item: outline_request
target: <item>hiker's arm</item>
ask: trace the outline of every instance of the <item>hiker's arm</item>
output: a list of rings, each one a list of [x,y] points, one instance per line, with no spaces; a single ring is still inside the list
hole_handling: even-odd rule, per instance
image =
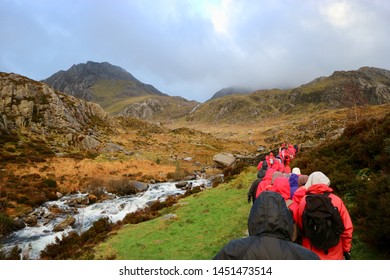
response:
[[[344,231],[341,236],[343,251],[346,252],[351,252],[352,242],[353,226],[352,221],[348,212],[342,200],[339,208],[340,214],[344,224]]]

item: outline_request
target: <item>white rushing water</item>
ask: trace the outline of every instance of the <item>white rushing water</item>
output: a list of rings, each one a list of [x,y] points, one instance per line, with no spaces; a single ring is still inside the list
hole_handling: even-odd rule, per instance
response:
[[[58,200],[47,202],[33,211],[39,213],[38,218],[38,222],[36,226],[26,227],[13,233],[2,241],[2,249],[7,251],[17,245],[22,250],[21,259],[24,255],[30,259],[39,259],[40,253],[48,245],[54,242],[56,238],[61,239],[72,231],[80,233],[84,232],[90,228],[96,220],[106,217],[113,223],[123,220],[127,214],[144,208],[150,203],[157,200],[163,201],[169,196],[179,194],[183,194],[185,190],[175,187],[176,182],[164,183],[150,184],[148,189],[144,192],[134,195],[118,197],[83,207],[73,207],[66,203],[77,198],[81,198],[87,196],[87,194],[76,194],[65,196]],[[76,221],[73,227],[68,226],[64,231],[56,232],[53,231],[54,227],[71,215]],[[205,179],[186,181],[194,187],[203,185],[209,188],[209,181]],[[52,212],[48,209],[53,209],[53,207],[60,209],[62,213],[50,220],[46,218]]]

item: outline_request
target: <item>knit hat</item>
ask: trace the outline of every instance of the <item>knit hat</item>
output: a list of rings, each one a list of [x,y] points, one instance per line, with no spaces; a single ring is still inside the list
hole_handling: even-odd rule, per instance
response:
[[[298,167],[294,167],[292,170],[292,173],[299,175],[301,175],[301,172],[299,168]]]
[[[301,187],[299,186],[304,186],[308,180],[308,177],[310,176],[306,175],[300,175],[298,178],[298,186]]]
[[[276,178],[283,177],[284,177],[282,172],[278,171],[274,172],[272,175],[271,184],[273,184]]]

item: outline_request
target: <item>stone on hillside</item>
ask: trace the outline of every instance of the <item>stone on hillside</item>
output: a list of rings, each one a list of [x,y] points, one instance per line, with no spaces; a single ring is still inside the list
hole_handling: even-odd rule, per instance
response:
[[[211,177],[207,179],[209,180],[212,187],[216,187],[217,186],[221,183],[223,183],[224,179],[224,175],[222,174],[217,175],[211,176]]]
[[[162,219],[163,220],[165,221],[170,220],[176,220],[178,218],[176,214],[167,214],[163,216]]]
[[[122,146],[112,143],[106,143],[104,147],[102,149],[103,152],[123,152],[125,150]]]
[[[234,164],[236,160],[236,158],[233,154],[227,153],[219,153],[213,157],[213,161],[219,166],[223,168],[228,167]]]
[[[81,147],[88,150],[95,149],[101,144],[99,141],[88,135],[84,137],[84,138],[80,143]]]

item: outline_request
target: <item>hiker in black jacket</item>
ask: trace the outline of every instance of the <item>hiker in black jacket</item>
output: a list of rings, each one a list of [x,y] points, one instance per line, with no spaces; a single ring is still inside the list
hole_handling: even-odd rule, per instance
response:
[[[317,260],[321,259],[316,254],[300,245],[292,242],[291,239],[293,231],[293,222],[292,217],[286,205],[284,198],[278,193],[271,191],[263,191],[253,204],[248,219],[248,226],[249,236],[231,241],[226,245],[215,255],[214,260],[226,260],[230,259],[245,260],[258,260],[262,259],[267,260]]]
[[[263,179],[265,175],[268,168],[268,165],[266,160],[265,160],[259,163],[258,168],[257,179],[255,179],[252,183],[250,188],[247,194],[247,199],[248,203],[252,202],[253,204],[256,198],[256,194],[257,188],[259,184]]]

